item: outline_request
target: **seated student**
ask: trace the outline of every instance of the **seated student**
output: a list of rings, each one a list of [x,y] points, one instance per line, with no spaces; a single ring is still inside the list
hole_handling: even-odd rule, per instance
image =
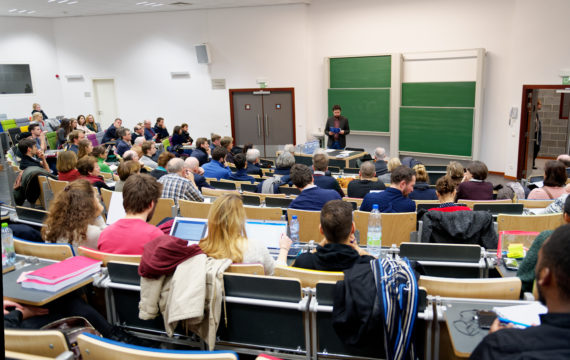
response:
[[[124,184],[128,177],[139,172],[140,174],[141,166],[138,162],[131,160],[127,160],[129,161],[124,161],[120,163],[117,170],[117,174],[119,177],[119,181],[116,182],[115,187],[115,191],[122,192]]]
[[[156,147],[155,142],[151,141],[144,141],[141,146],[141,148],[143,155],[144,156],[140,157],[140,161],[143,165],[148,167],[152,169],[156,169],[158,165],[152,158],[152,157],[157,151]]]
[[[257,149],[252,148],[247,150],[246,154],[247,166],[247,173],[251,175],[256,175],[263,176],[263,173],[259,165],[260,165],[260,151]]]
[[[190,145],[184,140],[186,140],[185,136],[182,133],[182,127],[178,125],[176,125],[173,130],[173,132],[171,138],[170,143],[172,147],[180,146],[181,147],[185,145]]]
[[[194,181],[200,192],[203,187],[210,188],[214,187],[210,186],[203,175],[204,171],[203,169],[199,167],[199,162],[197,158],[190,156],[185,161],[185,166],[193,173],[194,177]]]
[[[181,134],[185,140],[183,141],[189,145],[192,145],[194,141],[192,137],[189,134],[189,130],[188,132],[189,127],[187,123],[183,123],[179,126],[181,126]]]
[[[210,149],[211,153],[216,147],[221,146],[221,135],[216,134],[212,133],[211,136]]]
[[[67,150],[72,151],[78,154],[80,141],[84,139],[85,138],[85,134],[83,131],[79,130],[73,130],[69,135],[68,137]]]
[[[79,178],[81,175],[76,168],[77,162],[77,156],[74,152],[70,151],[60,151],[57,156],[56,168],[58,172],[58,180],[71,182]]]
[[[291,144],[286,144],[284,147],[283,152],[287,152],[294,156],[295,154],[295,145]]]
[[[270,194],[274,194],[279,193],[279,186],[284,185],[292,185],[290,173],[292,166],[295,165],[295,158],[291,153],[283,151],[277,158],[275,162],[276,166],[273,176],[268,179],[264,180],[260,183],[257,186],[256,192],[259,193]]]
[[[456,188],[455,183],[453,179],[446,175],[438,179],[436,183],[436,194],[440,203],[439,207],[429,209],[429,211],[440,211],[444,212],[465,211],[471,211],[470,207],[463,206],[459,206],[455,203],[454,203],[456,195]]]
[[[86,127],[91,131],[94,133],[96,133],[100,131],[100,130],[97,125],[97,124],[94,119],[94,117],[92,114],[88,114],[86,118]]]
[[[64,146],[67,141],[68,134],[72,131],[71,127],[71,123],[70,119],[65,118],[61,120],[60,125],[56,132],[57,136],[57,148],[60,149]]]
[[[465,174],[465,170],[463,166],[460,162],[455,161],[451,161],[447,166],[446,171],[446,175],[449,176],[454,183],[456,188],[457,188],[462,181]]]
[[[379,147],[375,149],[374,159],[375,171],[375,177],[379,177],[389,172],[388,171],[386,160],[386,156],[385,149],[381,147]]]
[[[134,145],[138,142],[136,142],[140,137],[139,143],[141,143],[145,141],[144,134],[144,129],[141,123],[135,125],[131,134],[131,144]]]
[[[107,158],[108,154],[107,148],[103,145],[99,145],[99,146],[94,147],[91,153],[91,156],[95,157],[100,168],[100,171],[103,172],[108,173],[112,173],[112,172],[108,164],[104,163]]]
[[[227,153],[227,149],[223,147],[216,147],[212,153],[212,160],[201,167],[204,169],[204,176],[207,178],[216,178],[217,180],[224,179],[229,179],[231,174],[231,170],[225,164],[225,160]]]
[[[570,168],[570,155],[566,154],[562,154],[557,157],[557,161],[559,161],[563,163],[567,171],[567,173]]]
[[[347,193],[348,197],[357,198],[362,198],[372,190],[385,190],[386,188],[385,184],[379,181],[374,181],[375,173],[377,169],[376,165],[371,161],[367,161],[362,163],[359,173],[359,179],[352,180],[348,185],[347,189]]]
[[[176,202],[180,199],[194,201],[203,202],[204,199],[197,186],[194,181],[193,173],[185,166],[184,160],[178,158],[174,158],[168,162],[167,167],[168,174],[157,180],[163,185],[161,198],[173,198]]]
[[[236,168],[236,172],[231,174],[229,178],[230,180],[239,181],[250,181],[252,184],[255,183],[255,178],[251,177],[252,176],[247,175],[247,166],[246,157],[242,152],[234,157],[234,163]]]
[[[310,253],[304,253],[299,255],[292,266],[308,269],[326,271],[342,271],[351,268],[356,262],[369,262],[375,258],[369,254],[358,246],[354,236],[355,228],[355,224],[352,218],[352,205],[341,200],[333,200],[326,203],[321,210],[319,232],[324,235],[325,239],[317,248],[316,252]]]
[[[387,172],[383,174],[378,177],[378,181],[383,183],[386,184],[391,182],[391,172],[397,167],[402,165],[400,159],[396,157],[388,159],[387,168],[388,172]]]
[[[117,131],[120,127],[121,129],[122,121],[120,118],[116,118],[111,126],[106,130],[102,139],[102,144],[103,144],[110,142],[115,142],[118,138]]]
[[[429,187],[429,177],[426,170],[425,166],[422,164],[416,164],[413,168],[416,174],[416,182],[414,186],[414,190],[409,194],[409,198],[413,200],[437,200],[436,190]]]
[[[37,148],[45,152],[47,150],[46,131],[43,131],[39,123],[31,123],[28,128],[28,132],[30,132],[34,141],[36,141]]]
[[[57,194],[51,204],[49,213],[45,221],[45,225],[41,230],[44,241],[51,243],[67,243],[71,244],[76,248],[80,246],[97,249],[97,244],[100,234],[106,227],[105,223],[100,215],[103,211],[103,207],[100,202],[99,196],[88,181],[79,179],[66,186],[63,191]]]
[[[113,188],[107,186],[103,178],[100,174],[100,170],[97,161],[94,157],[90,156],[86,156],[78,160],[77,165],[77,170],[81,175],[80,179],[84,179],[90,182],[91,184],[99,189],[102,188],[109,190],[113,190]]]
[[[328,165],[329,161],[327,153],[317,153],[313,155],[313,174],[314,184],[319,187],[323,189],[330,189],[335,191],[342,197],[346,196],[335,178],[331,176],[327,176],[326,173],[328,169]]]
[[[104,252],[119,254],[141,255],[143,251],[143,245],[164,233],[155,226],[147,223],[153,216],[156,204],[162,191],[162,185],[155,180],[152,176],[144,174],[132,174],[126,181],[123,187],[123,207],[127,215],[106,228],[101,234],[98,243],[98,250]]]
[[[547,230],[541,232],[534,240],[530,248],[526,253],[524,258],[517,272],[517,276],[521,279],[522,285],[521,292],[532,292],[534,280],[535,280],[535,268],[537,261],[538,253],[541,247],[546,240],[553,232],[553,230]],[[566,200],[564,204],[563,215],[565,223],[570,223],[570,197],[566,197]]]
[[[165,151],[163,152],[162,152],[158,158],[157,165],[158,165],[155,169],[150,172],[150,175],[157,179],[157,180],[168,173],[166,169],[167,164],[171,159],[175,158],[175,155],[169,152]]]
[[[157,136],[153,129],[152,130],[152,125],[150,120],[147,119],[143,121],[144,133],[145,140],[150,141],[155,141],[157,137]]]
[[[294,164],[291,169],[291,180],[294,185],[301,190],[301,194],[296,197],[290,204],[289,208],[301,210],[320,211],[322,208],[328,201],[333,200],[341,199],[340,195],[334,190],[320,188],[313,183],[313,177],[310,169],[308,166],[301,164]]]
[[[157,117],[155,125],[153,129],[157,137],[156,136],[156,141],[159,142],[163,139],[168,138],[170,136],[165,124],[164,118],[162,117]]]
[[[132,150],[127,150],[123,155],[123,160],[126,161],[134,161],[139,162],[139,156],[137,152],[135,150],[131,149]]]
[[[118,139],[116,145],[116,149],[115,153],[120,156],[124,156],[122,155],[127,151],[131,149],[131,137],[130,130],[126,128],[120,127],[116,132]]]
[[[566,359],[570,358],[570,294],[570,241],[570,224],[566,224],[555,230],[550,237],[542,246],[538,254],[538,259],[535,269],[539,299],[547,307],[548,312],[540,316],[541,324],[523,329],[507,328],[496,319],[491,328],[488,335],[482,340],[472,353],[470,359],[476,360],[481,359]]]
[[[207,139],[203,137],[201,137],[196,140],[195,146],[196,148],[192,151],[191,156],[196,158],[199,162],[199,166],[203,165],[209,161],[210,149]]]
[[[211,208],[208,217],[208,232],[206,237],[200,241],[199,245],[203,252],[209,256],[218,259],[229,258],[235,263],[258,263],[263,264],[265,275],[272,275],[276,265],[282,265],[286,266],[287,255],[292,243],[285,233],[279,239],[280,251],[276,262],[263,243],[256,239],[250,239],[246,238],[245,225],[246,216],[242,201],[239,194],[224,194],[216,199]]]
[[[482,162],[478,161],[473,161],[466,169],[462,182],[457,189],[457,199],[474,200],[493,200],[493,184],[489,182],[484,181],[488,175],[488,170],[486,165]]]
[[[225,161],[228,163],[234,163],[234,156],[232,152],[232,150],[234,146],[234,142],[233,138],[229,136],[226,136],[222,138],[220,142],[221,146],[227,150],[227,155],[226,153]]]
[[[545,163],[545,174],[543,183],[543,187],[532,190],[528,196],[528,199],[535,200],[540,200],[555,199],[567,192],[566,187],[567,173],[564,165],[561,161],[552,160]]]
[[[373,204],[378,204],[380,212],[396,213],[405,212],[415,212],[416,210],[415,202],[407,197],[407,196],[413,189],[415,182],[415,171],[405,166],[402,165],[395,168],[391,173],[391,186],[384,191],[379,193],[369,193],[364,198],[360,208],[361,211],[371,211]]]
[[[79,141],[77,155],[78,159],[91,154],[93,150],[93,147],[91,141],[87,139],[83,139]]]
[[[24,139],[19,141],[18,146],[21,156],[19,168],[22,170],[24,170],[29,167],[34,166],[41,167],[50,172],[50,169],[43,152],[37,148],[36,143],[33,139],[29,138]]]

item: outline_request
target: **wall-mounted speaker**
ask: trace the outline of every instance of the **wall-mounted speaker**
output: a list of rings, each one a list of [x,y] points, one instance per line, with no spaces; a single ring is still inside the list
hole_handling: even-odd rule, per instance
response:
[[[203,44],[195,45],[195,49],[197,58],[197,62],[200,64],[210,64],[211,62],[211,57],[208,45],[205,43]]]

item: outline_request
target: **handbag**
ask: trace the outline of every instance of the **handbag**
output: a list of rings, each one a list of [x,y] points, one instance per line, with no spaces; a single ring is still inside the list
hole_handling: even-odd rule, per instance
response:
[[[61,319],[50,323],[42,327],[41,330],[57,330],[63,333],[68,344],[69,350],[73,352],[74,356],[74,359],[81,359],[80,351],[77,343],[77,339],[80,334],[85,332],[100,336],[102,335],[91,325],[87,319],[78,316],[74,316]]]

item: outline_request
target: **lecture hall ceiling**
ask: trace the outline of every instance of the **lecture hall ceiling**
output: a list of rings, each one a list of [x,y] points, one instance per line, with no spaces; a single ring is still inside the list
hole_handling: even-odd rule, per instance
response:
[[[151,0],[147,1],[139,0],[0,0],[0,16],[32,17],[49,18],[103,15],[158,12],[182,11],[204,9],[234,8],[239,7],[266,6],[297,4],[310,4],[311,0]]]

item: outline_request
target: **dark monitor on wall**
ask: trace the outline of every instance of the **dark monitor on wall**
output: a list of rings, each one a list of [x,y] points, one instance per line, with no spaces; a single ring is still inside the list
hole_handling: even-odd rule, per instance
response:
[[[28,64],[0,64],[0,94],[24,94],[33,93],[33,89],[31,76],[30,65]]]

